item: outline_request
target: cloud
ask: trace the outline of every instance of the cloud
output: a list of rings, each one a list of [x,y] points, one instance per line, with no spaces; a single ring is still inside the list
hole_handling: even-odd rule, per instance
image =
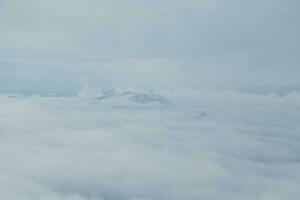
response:
[[[295,199],[299,196],[300,172],[299,135],[300,107],[299,82],[299,18],[298,3],[293,0],[271,0],[240,2],[229,0],[126,0],[63,0],[41,1],[0,0],[0,195],[3,199],[16,200],[38,199],[45,200],[117,200],[121,199],[136,200],[195,200],[204,199],[213,200],[226,199],[257,200]],[[103,91],[118,87],[115,91]],[[234,89],[253,93],[238,92]]]
[[[117,104],[94,99],[95,90],[92,96],[50,97],[32,96],[19,98],[2,95],[0,99],[0,135],[1,139],[0,152],[2,160],[0,165],[1,195],[7,199],[70,199],[74,200],[147,199],[223,199],[232,198],[249,200],[255,198],[260,200],[275,199],[295,199],[299,194],[298,186],[300,182],[299,171],[299,122],[300,97],[298,93],[291,93],[285,96],[267,95],[258,95],[229,91],[174,90],[157,92],[170,100],[171,104],[162,108],[146,104],[129,103],[122,98]]]

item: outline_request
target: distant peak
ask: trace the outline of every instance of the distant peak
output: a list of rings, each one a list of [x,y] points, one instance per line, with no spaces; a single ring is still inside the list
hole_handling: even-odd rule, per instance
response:
[[[124,91],[116,90],[110,90],[102,93],[102,96],[98,97],[97,100],[119,99],[124,99],[124,98],[132,102],[142,104],[157,103],[162,104],[164,105],[169,103],[169,101],[166,97],[156,94],[138,91],[128,91],[122,90]]]

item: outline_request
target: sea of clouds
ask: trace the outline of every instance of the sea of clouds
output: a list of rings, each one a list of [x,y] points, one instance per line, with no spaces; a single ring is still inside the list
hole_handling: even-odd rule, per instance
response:
[[[212,91],[186,90],[185,89],[156,93],[169,100],[165,105],[158,102],[133,102],[126,96],[118,95],[104,100],[83,91],[79,96],[45,96],[33,95],[29,96],[7,95],[0,95],[0,198],[10,200],[205,200],[230,200],[234,199],[245,200],[294,200],[300,198],[300,93],[290,93],[283,96],[269,94],[261,95],[230,91]]]

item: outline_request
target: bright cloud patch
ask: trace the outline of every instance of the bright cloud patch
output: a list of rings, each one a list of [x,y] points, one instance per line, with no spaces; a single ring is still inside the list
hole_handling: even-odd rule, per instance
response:
[[[268,95],[253,95],[235,92],[179,90],[160,94],[151,94],[139,91],[127,91],[104,93],[100,95],[83,95],[72,97],[48,97],[32,96],[28,97],[0,96],[0,193],[1,199],[18,200],[124,200],[197,200],[202,199],[211,200],[230,199],[253,200],[270,200],[299,199],[300,168],[300,94],[293,93],[284,96]]]

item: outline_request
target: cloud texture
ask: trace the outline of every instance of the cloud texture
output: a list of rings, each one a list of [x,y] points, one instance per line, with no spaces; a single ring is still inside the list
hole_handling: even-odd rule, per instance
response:
[[[299,198],[300,170],[300,124],[300,97],[298,93],[291,93],[285,96],[248,94],[231,91],[174,90],[159,93],[170,100],[168,105],[162,106],[152,103],[140,104],[118,96],[104,101],[97,99],[95,92],[83,91],[80,96],[66,97],[46,97],[36,96],[22,97],[2,95],[0,99],[0,158],[0,198],[12,200],[118,200],[122,199],[135,200],[179,200],[183,199],[192,200],[205,199],[209,200],[230,199],[286,200]]]

